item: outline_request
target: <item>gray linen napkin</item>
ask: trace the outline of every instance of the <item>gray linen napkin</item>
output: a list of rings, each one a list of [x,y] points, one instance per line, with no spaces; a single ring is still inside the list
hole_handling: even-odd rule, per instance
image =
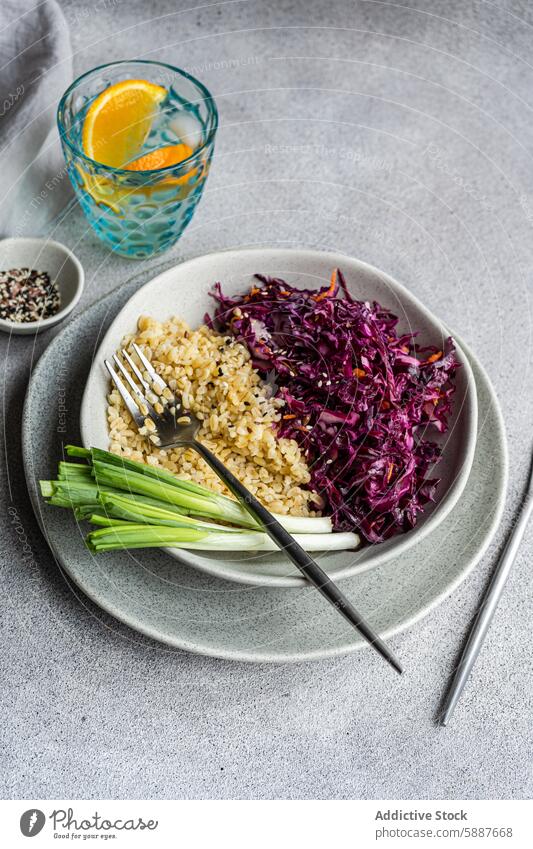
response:
[[[72,57],[68,27],[56,0],[0,0],[0,236],[44,235],[55,217],[66,204],[71,192],[55,124],[58,101],[72,80]]]

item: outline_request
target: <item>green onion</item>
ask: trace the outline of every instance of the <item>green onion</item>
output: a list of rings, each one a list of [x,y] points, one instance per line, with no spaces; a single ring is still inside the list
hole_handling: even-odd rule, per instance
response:
[[[162,503],[155,505],[146,502],[142,503],[122,494],[113,494],[102,492],[98,500],[105,510],[106,515],[137,523],[177,527],[193,527],[201,530],[214,529],[219,531],[223,529],[220,525],[195,519],[168,509]],[[233,533],[240,533],[238,528],[227,527],[227,531]]]
[[[260,526],[247,510],[237,501],[226,496],[213,492],[205,487],[181,479],[165,469],[138,462],[97,448],[79,449],[74,446],[67,446],[67,454],[71,456],[82,456],[92,461],[96,479],[99,472],[102,483],[131,492],[150,496],[181,507],[198,515],[216,519],[257,530]],[[290,533],[332,533],[332,523],[330,517],[298,517],[272,514]],[[123,486],[130,474],[139,475],[147,479],[143,482],[137,477],[130,479],[130,485]],[[192,498],[184,500],[185,492],[203,500],[201,505]],[[173,497],[166,486],[175,488],[181,495]],[[115,467],[119,477],[114,477],[115,483],[111,484],[113,476],[110,466]],[[206,509],[197,512],[194,508],[202,506]],[[80,455],[79,450],[85,452]],[[103,466],[108,467],[105,472]]]
[[[278,547],[265,533],[246,531],[238,533],[227,533],[223,531],[200,530],[191,528],[173,528],[140,524],[123,524],[92,531],[87,538],[88,547],[95,552],[117,549],[169,547],[213,551],[277,551]],[[297,542],[308,551],[343,550],[356,547],[359,538],[354,533],[339,533],[328,536],[321,534],[308,534],[294,537]]]
[[[71,445],[66,446],[67,455],[80,458],[90,459],[91,455],[91,449],[85,449],[87,448]]]
[[[230,510],[214,493],[209,497],[204,497],[186,490],[155,480],[149,476],[124,469],[117,466],[95,461],[93,465],[94,476],[97,484],[103,489],[109,487],[156,498],[163,502],[176,505],[188,513],[192,513],[196,515],[223,520],[237,524],[243,524],[239,506],[235,501],[235,508]],[[246,516],[246,526],[254,526],[254,521],[251,516]]]
[[[109,527],[103,527],[89,533],[86,540],[88,547],[95,552],[117,549],[125,549],[155,547],[165,547],[170,544],[168,540],[174,541],[177,547],[188,547],[191,543],[196,542],[206,537],[208,533],[189,528],[164,528],[160,526],[147,526],[143,524],[128,524]]]
[[[44,497],[53,500],[55,503],[60,501],[65,502],[65,506],[73,508],[79,505],[89,503],[98,504],[98,488],[91,478],[86,482],[64,480],[48,481],[40,481],[41,493]]]
[[[127,526],[130,524],[128,521],[122,521],[118,519],[114,518],[110,518],[101,514],[89,513],[89,515],[82,517],[89,520],[92,524],[100,526],[112,527]]]
[[[58,478],[53,481],[40,481],[41,493],[49,504],[73,510],[77,520],[87,520],[98,528],[88,534],[86,541],[89,548],[95,552],[117,549],[164,547],[222,551],[276,551],[278,547],[262,529],[241,503],[191,482],[182,480],[164,469],[137,462],[99,449],[89,449],[67,446],[68,457],[89,461],[85,463],[61,461],[58,466]],[[353,533],[332,533],[331,519],[324,517],[316,518],[275,516],[306,551],[344,550],[357,547],[360,539]]]
[[[198,550],[227,551],[280,551],[279,547],[266,533],[243,531],[239,533],[230,535],[211,532],[205,539],[196,543],[191,543],[185,547]],[[359,543],[359,538],[356,533],[348,532],[329,534],[294,534],[293,538],[305,551],[312,552],[347,550],[356,548]]]
[[[120,468],[150,477],[178,487],[207,497],[212,497],[214,493],[208,489],[192,482],[183,480],[174,475],[166,469],[159,467],[153,467],[148,464],[132,460],[126,457],[114,454],[103,449],[91,448],[87,455],[90,459],[92,463],[96,462],[100,462],[116,466]],[[76,452],[79,450],[73,446],[67,446],[67,454],[70,456],[80,456]]]
[[[54,494],[54,487],[52,481],[46,481],[42,480],[38,482],[40,485],[41,495],[45,498],[51,498]]]

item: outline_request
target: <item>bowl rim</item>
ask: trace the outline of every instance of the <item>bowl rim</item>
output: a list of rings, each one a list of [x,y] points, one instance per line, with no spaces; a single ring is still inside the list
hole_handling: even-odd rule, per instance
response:
[[[207,87],[198,79],[184,70],[168,63],[153,60],[133,59],[125,59],[99,65],[85,72],[75,79],[64,92],[59,102],[56,115],[56,121],[61,142],[77,157],[94,166],[110,173],[130,176],[163,174],[180,169],[195,161],[203,151],[207,149],[216,137],[219,121],[219,117],[215,99]],[[205,141],[188,156],[177,165],[170,165],[163,168],[141,170],[136,171],[110,166],[93,159],[85,154],[82,148],[71,142],[65,129],[64,117],[66,100],[80,82],[93,73],[112,67],[132,64],[147,65],[163,67],[187,79],[194,84],[204,96],[203,100],[208,103],[211,113],[210,123]]]
[[[98,354],[110,345],[117,319],[146,288],[179,268],[182,274],[192,262],[211,261],[218,257],[231,260],[231,253],[240,258],[244,254],[260,257],[264,263],[266,252],[275,252],[281,260],[293,258],[298,254],[303,254],[308,258],[326,259],[335,266],[349,262],[364,271],[377,276],[417,308],[427,317],[431,325],[437,325],[443,334],[450,335],[449,329],[403,285],[390,275],[374,266],[347,254],[301,248],[264,248],[229,249],[202,254],[163,269],[136,291],[117,314],[101,340],[88,376],[80,410],[80,429],[82,441],[85,446],[89,446],[88,429],[93,419],[93,409],[89,389],[100,363]],[[452,511],[464,490],[471,470],[475,452],[477,437],[478,409],[476,384],[472,369],[458,336],[453,334],[458,356],[466,379],[466,389],[463,403],[466,407],[465,415],[470,423],[470,438],[467,443],[461,468],[433,512],[424,524],[415,526],[411,531],[394,538],[397,542],[386,551],[379,552],[380,545],[374,546],[376,554],[361,565],[356,563],[335,570],[331,577],[335,580],[341,580],[370,570],[402,554],[430,534]],[[166,548],[167,552],[176,560],[218,578],[251,586],[290,588],[306,586],[305,577],[297,575],[245,574],[217,561],[199,557],[200,553]]]
[[[73,263],[76,269],[76,286],[74,294],[68,303],[52,316],[47,318],[29,322],[17,322],[7,319],[0,318],[0,328],[5,330],[36,329],[43,329],[55,325],[68,315],[75,307],[79,301],[83,291],[85,274],[81,262],[71,249],[62,243],[51,239],[35,237],[7,237],[0,240],[0,248],[7,243],[14,243],[22,245],[26,243],[39,244],[44,248],[51,247],[64,253]]]

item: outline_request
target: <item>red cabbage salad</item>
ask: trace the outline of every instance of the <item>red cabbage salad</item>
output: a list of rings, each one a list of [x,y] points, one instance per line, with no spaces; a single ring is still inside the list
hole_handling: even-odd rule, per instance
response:
[[[217,302],[213,318],[206,314],[205,321],[217,331],[230,334],[248,348],[255,368],[285,403],[277,436],[296,439],[312,473],[309,487],[319,495],[318,509],[331,516],[335,530],[357,530],[367,543],[378,543],[415,526],[418,515],[434,497],[440,479],[430,476],[432,467],[440,459],[441,449],[430,437],[431,431],[445,433],[454,389],[454,377],[459,364],[452,339],[448,337],[443,350],[433,346],[420,347],[415,341],[416,333],[397,334],[398,317],[378,303],[356,300],[350,295],[341,271],[335,268],[329,286],[316,290],[294,288],[283,280],[256,274],[257,283],[244,296],[227,297],[217,282],[213,296]]]

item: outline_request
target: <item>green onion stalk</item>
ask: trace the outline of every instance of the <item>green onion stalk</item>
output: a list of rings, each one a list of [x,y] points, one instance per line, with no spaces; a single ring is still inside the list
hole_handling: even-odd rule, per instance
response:
[[[136,461],[97,448],[85,449],[67,445],[67,455],[86,458],[91,464],[92,473],[98,484],[105,488],[111,487],[158,499],[179,507],[183,510],[196,515],[220,520],[242,527],[258,530],[262,528],[241,503],[232,498],[216,493],[200,485],[180,479],[167,470]],[[278,521],[291,533],[332,533],[332,525],[330,517],[298,517],[273,514]]]
[[[102,527],[88,534],[87,545],[92,551],[97,552],[118,549],[145,548],[155,548],[159,547],[211,551],[275,551],[279,550],[275,542],[265,533],[243,530],[231,533],[221,529],[217,531],[190,527],[174,528],[141,524],[126,523]],[[355,534],[347,532],[328,535],[322,534],[310,534],[294,535],[294,539],[308,552],[319,551],[344,550],[354,547],[359,540]],[[97,524],[99,517],[93,516],[90,521]]]
[[[58,466],[58,478],[54,480],[40,482],[42,494],[49,504],[73,510],[77,519],[86,520],[97,527],[87,535],[87,545],[94,553],[116,549],[164,547],[224,551],[274,551],[278,548],[257,522],[239,502],[190,481],[184,481],[164,469],[151,466],[98,449],[67,446],[67,453],[70,458],[87,462],[61,461]],[[344,550],[357,547],[359,539],[355,533],[333,533],[329,517],[296,517],[275,515],[306,551]]]

